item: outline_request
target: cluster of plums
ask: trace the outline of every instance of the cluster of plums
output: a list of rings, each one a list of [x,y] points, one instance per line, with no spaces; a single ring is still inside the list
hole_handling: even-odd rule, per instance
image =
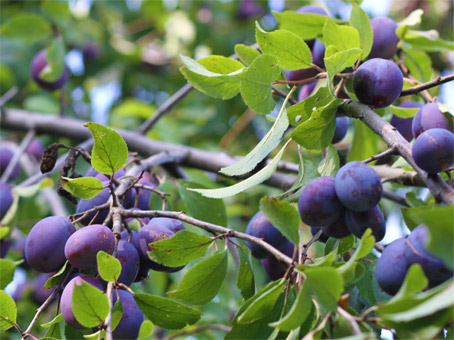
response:
[[[409,268],[413,264],[417,263],[420,264],[429,282],[429,288],[436,286],[450,278],[454,274],[445,265],[443,261],[430,254],[427,248],[427,244],[429,236],[429,232],[426,226],[420,225],[413,230],[408,237],[395,240],[385,248],[377,262],[376,271],[376,279],[382,289],[389,294],[393,295],[397,293],[402,285]]]

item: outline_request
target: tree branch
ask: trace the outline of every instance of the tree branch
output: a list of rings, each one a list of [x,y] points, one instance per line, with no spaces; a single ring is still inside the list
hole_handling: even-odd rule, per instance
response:
[[[447,82],[452,81],[454,80],[454,74],[449,74],[451,75],[443,76],[445,77],[440,76],[428,82],[403,90],[400,95],[401,97],[404,96],[410,95],[417,94],[422,91],[426,90],[430,88],[435,87]]]

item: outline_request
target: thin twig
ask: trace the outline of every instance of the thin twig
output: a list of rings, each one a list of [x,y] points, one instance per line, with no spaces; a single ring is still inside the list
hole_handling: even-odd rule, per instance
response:
[[[430,88],[435,87],[447,82],[452,81],[454,80],[454,74],[449,74],[451,75],[443,76],[445,77],[440,76],[428,82],[403,90],[402,91],[400,95],[401,97],[404,96],[410,95],[417,94],[422,91],[426,90]]]
[[[18,87],[16,86],[14,86],[8,90],[4,95],[0,97],[0,108],[1,108],[18,93]]]
[[[4,183],[8,182],[8,179],[16,166],[19,162],[22,155],[35,136],[35,129],[34,131],[33,129],[28,131],[26,135],[21,142],[20,146],[15,150],[14,155],[8,164],[6,168],[1,177],[0,182]]]
[[[320,228],[315,235],[314,234],[312,238],[310,241],[303,245],[303,250],[301,256],[303,265],[307,256],[307,253],[310,247],[313,243],[317,241],[323,232],[324,231]]]
[[[359,335],[362,334],[362,333],[357,321],[356,321],[354,317],[345,310],[339,306],[337,308],[337,312],[349,322],[355,335]]]
[[[406,200],[405,197],[403,197],[391,191],[383,190],[383,197],[399,204],[406,207],[409,207],[409,205]]]
[[[384,158],[391,155],[395,154],[397,150],[397,148],[394,144],[392,147],[376,155],[374,155],[363,161],[366,164],[379,159]]]
[[[313,77],[301,80],[294,81],[284,80],[276,80],[272,83],[275,84],[280,84],[297,85],[301,85],[306,84],[319,79],[326,78],[327,78],[327,73],[325,72],[321,73],[320,73]]]

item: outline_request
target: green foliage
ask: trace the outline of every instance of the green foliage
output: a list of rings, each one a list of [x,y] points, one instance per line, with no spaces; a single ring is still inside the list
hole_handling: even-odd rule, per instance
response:
[[[65,46],[61,36],[54,39],[46,50],[46,58],[47,64],[40,73],[39,76],[42,79],[49,82],[54,82],[58,80],[62,76],[65,66]]]
[[[85,327],[94,327],[100,325],[108,315],[109,311],[109,303],[106,295],[99,289],[83,281],[81,285],[74,284],[74,287],[72,301],[72,310],[78,322]]]
[[[252,269],[251,262],[251,254],[250,250],[246,247],[242,246],[236,248],[238,252],[240,265],[239,266],[237,281],[237,287],[239,288],[244,299],[248,299],[254,295],[255,291],[254,273]]]
[[[292,11],[274,12],[273,10],[273,14],[276,18],[278,22],[281,29],[290,31],[300,36],[303,40],[313,39],[318,37],[322,35],[323,26],[327,17],[316,14],[298,13]]]
[[[15,270],[17,263],[16,265],[13,261],[6,259],[0,259],[0,289],[4,289],[13,279]]]
[[[0,289],[0,331],[3,332],[13,327],[16,322],[17,314],[17,309],[16,305],[14,301],[7,293]]]
[[[99,194],[104,188],[102,182],[98,179],[94,177],[89,177],[73,178],[75,179],[65,177],[61,177],[60,182],[65,190],[69,192],[77,197],[84,199],[88,199],[93,197]]]
[[[254,59],[260,55],[260,52],[259,52],[255,49],[247,45],[241,44],[236,44],[234,48],[236,54],[241,62],[242,62],[247,66],[248,66],[252,63]]]
[[[151,335],[153,331],[153,323],[149,320],[145,320],[141,325],[138,338],[139,340],[148,339]]]
[[[3,24],[1,28],[0,33],[3,36],[13,40],[18,40],[28,44],[42,42],[49,38],[52,32],[51,24],[39,15],[28,13],[23,13],[15,16]],[[33,26],[33,30],[29,28]]]
[[[119,278],[122,269],[121,264],[118,259],[115,258],[107,253],[103,251],[99,251],[97,254],[97,265],[98,271],[102,279],[106,281],[115,282]]]

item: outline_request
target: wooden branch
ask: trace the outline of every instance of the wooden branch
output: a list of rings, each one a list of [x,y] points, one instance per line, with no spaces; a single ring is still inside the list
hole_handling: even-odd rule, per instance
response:
[[[452,81],[454,80],[454,74],[449,74],[451,75],[443,76],[445,77],[440,76],[428,82],[403,90],[400,95],[401,97],[404,96],[410,95],[417,94],[422,91],[426,90],[430,88],[435,87],[447,82]]]

